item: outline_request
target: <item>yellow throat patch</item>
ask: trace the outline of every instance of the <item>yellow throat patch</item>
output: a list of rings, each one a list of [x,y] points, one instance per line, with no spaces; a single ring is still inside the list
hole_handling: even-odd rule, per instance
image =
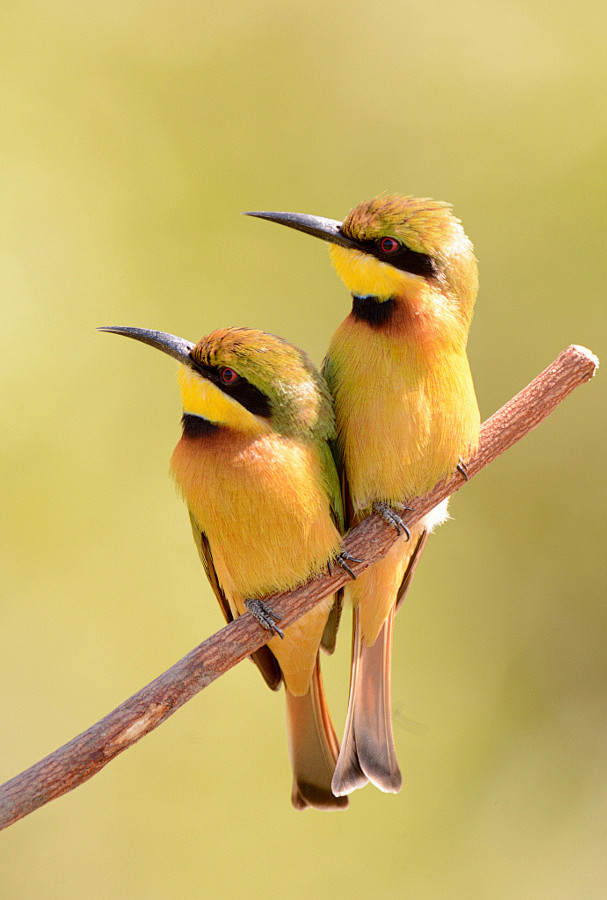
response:
[[[426,279],[399,270],[387,263],[383,262],[368,254],[331,243],[329,247],[331,261],[338,274],[350,292],[362,296],[372,296],[382,300],[415,292],[424,286]]]
[[[216,425],[224,425],[246,433],[261,434],[272,431],[270,423],[266,420],[253,414],[207,379],[197,373],[187,365],[181,365],[178,371],[178,381],[180,389],[184,413],[199,416]]]

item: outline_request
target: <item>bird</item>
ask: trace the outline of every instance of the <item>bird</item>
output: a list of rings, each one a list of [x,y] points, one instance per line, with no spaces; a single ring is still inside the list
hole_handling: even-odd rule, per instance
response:
[[[257,330],[233,327],[213,331],[195,344],[168,333],[133,327],[114,326],[100,328],[150,345],[179,361],[178,379],[183,409],[181,436],[171,458],[171,473],[187,506],[198,554],[227,622],[249,610],[272,634],[266,645],[251,655],[269,686],[275,691],[285,682],[288,745],[293,773],[292,803],[296,808],[343,809],[348,804],[330,790],[339,747],[325,698],[319,664],[319,646],[333,600],[328,597],[282,632],[276,615],[261,598],[276,591],[288,590],[325,570],[334,560],[349,569],[341,550],[343,516],[339,482],[328,440],[334,435],[334,417],[327,385],[304,352],[275,336]]]
[[[466,478],[466,461],[478,445],[480,417],[466,349],[468,334],[478,287],[478,270],[473,246],[449,203],[397,194],[381,194],[356,206],[343,221],[296,213],[258,211],[246,213],[304,232],[328,242],[331,262],[352,296],[352,310],[333,335],[322,370],[333,396],[337,430],[335,453],[343,494],[347,529],[375,511],[398,530],[401,536],[384,557],[345,587],[353,606],[353,645],[348,709],[340,754],[332,782],[333,793],[341,797],[370,782],[385,792],[398,792],[403,784],[394,743],[390,704],[390,676],[394,616],[408,589],[430,532],[448,517],[446,501],[408,529],[402,513],[414,505],[414,500],[456,469]]]

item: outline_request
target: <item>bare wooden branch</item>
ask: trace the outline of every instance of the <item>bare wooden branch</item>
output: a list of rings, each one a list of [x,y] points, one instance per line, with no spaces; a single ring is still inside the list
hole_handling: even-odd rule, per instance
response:
[[[0,828],[4,828],[55,798],[82,784],[120,753],[158,726],[197,693],[266,642],[268,633],[247,613],[206,640],[159,677],[128,699],[103,719],[33,766],[0,787]],[[539,424],[573,389],[591,378],[598,367],[598,359],[585,348],[572,345],[532,382],[482,425],[479,450],[467,463],[468,479],[472,478],[493,460]],[[326,574],[290,592],[273,595],[268,602],[280,616],[281,626],[287,627],[323,598],[345,583],[349,576],[336,567],[332,574]],[[384,556],[397,538],[396,530],[374,514],[348,534],[344,542],[345,550],[364,562],[350,564],[357,574]],[[409,526],[466,483],[460,473],[456,473],[414,502],[415,510],[403,517]]]

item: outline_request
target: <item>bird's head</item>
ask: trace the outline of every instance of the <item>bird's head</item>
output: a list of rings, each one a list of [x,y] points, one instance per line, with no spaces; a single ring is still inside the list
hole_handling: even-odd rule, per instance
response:
[[[167,333],[132,327],[115,326],[98,329],[124,335],[150,345],[168,354],[181,363],[178,375],[184,414],[184,430],[194,436],[214,432],[220,428],[229,429],[253,436],[273,431],[285,435],[312,436],[324,440],[333,435],[333,417],[328,390],[323,379],[305,354],[284,340],[261,331],[242,328],[230,328],[214,331],[195,344]]]
[[[452,309],[467,326],[470,320],[478,286],[477,267],[472,245],[448,204],[434,200],[382,194],[355,207],[342,222],[310,215],[278,212],[252,212],[247,214],[280,223],[328,241],[333,265],[354,297],[381,302],[399,298],[422,307],[429,288],[442,294]]]

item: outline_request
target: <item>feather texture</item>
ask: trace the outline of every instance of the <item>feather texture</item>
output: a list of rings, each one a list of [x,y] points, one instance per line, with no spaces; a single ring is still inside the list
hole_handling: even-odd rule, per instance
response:
[[[289,589],[322,572],[339,551],[343,518],[338,478],[327,439],[334,435],[334,422],[327,386],[304,354],[277,338],[243,329],[230,329],[205,337],[192,351],[193,365],[183,365],[179,376],[185,415],[207,417],[216,427],[212,429],[185,429],[171,459],[171,471],[189,509],[195,539],[204,567],[227,620],[246,612],[245,601]],[[288,741],[294,776],[292,799],[295,807],[344,808],[348,803],[332,794],[330,785],[338,749],[320,678],[318,651],[333,601],[330,596],[285,630],[284,639],[274,636],[253,658],[267,683],[274,689],[284,680],[286,692]],[[222,389],[222,380],[228,379],[230,395]],[[248,407],[238,402],[238,397],[248,398]]]
[[[323,370],[334,399],[337,431],[336,456],[346,489],[346,525],[351,526],[371,512],[374,502],[381,501],[396,509],[431,488],[477,447],[480,419],[466,351],[468,330],[477,288],[476,263],[469,240],[447,204],[396,196],[380,196],[353,209],[340,228],[357,246],[351,248],[330,244],[332,262],[355,299],[353,310],[333,336]],[[398,791],[402,782],[393,742],[390,709],[390,665],[393,618],[409,586],[429,532],[446,514],[446,506],[428,515],[411,530],[410,540],[398,539],[384,559],[368,569],[344,590],[354,609],[354,637],[349,705],[342,748],[333,780],[334,793],[346,794],[370,780],[384,791]],[[416,269],[432,273],[421,277],[390,264],[381,246],[407,260],[407,253],[423,254]],[[373,317],[368,307],[375,301],[387,314]]]

